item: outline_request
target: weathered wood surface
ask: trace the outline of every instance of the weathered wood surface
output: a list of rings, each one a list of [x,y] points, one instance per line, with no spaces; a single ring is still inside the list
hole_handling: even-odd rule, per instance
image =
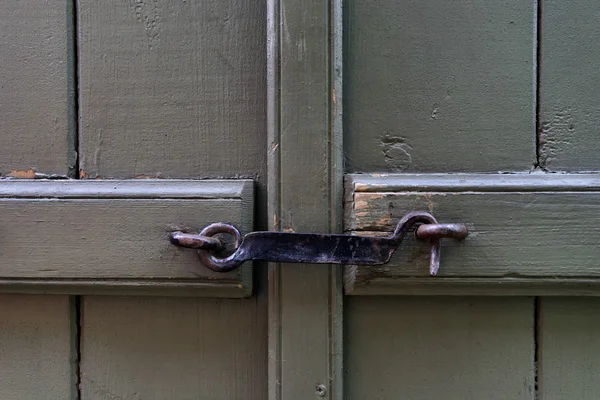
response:
[[[341,2],[269,0],[270,42],[269,65],[269,179],[269,222],[272,229],[285,231],[324,232],[341,230],[342,178],[342,146],[340,110],[336,108],[335,87],[340,87],[340,58],[331,59],[332,54],[339,54],[339,36],[334,40],[332,34],[341,35],[333,26],[334,14],[337,23],[341,23]],[[342,289],[341,268],[306,264],[270,265],[269,285],[270,365],[269,400],[316,399],[319,392],[331,400],[342,400]]]
[[[2,308],[0,315],[0,398],[7,399],[76,399],[75,378],[75,355],[72,350],[71,342],[72,338],[69,300],[68,296],[5,295],[0,293],[0,301]]]
[[[491,298],[471,297],[467,298],[403,297],[383,297],[348,297],[345,307],[345,392],[348,399],[372,400],[398,398],[408,399],[489,400],[519,399],[534,400],[534,371],[533,298]]]
[[[167,1],[147,0],[108,3],[91,0],[79,1],[80,137],[81,177],[118,177],[153,176],[178,178],[185,177],[260,177],[265,180],[266,131],[265,126],[265,7],[261,1]]]
[[[39,2],[34,0],[11,0],[0,2],[0,99],[0,175],[10,175],[22,177],[34,177],[36,173],[66,175],[68,171],[67,163],[69,126],[68,111],[70,104],[68,73],[71,60],[68,45],[68,1]]]
[[[190,232],[198,232],[205,226],[214,222],[230,222],[246,233],[253,229],[253,182],[248,180],[166,181],[137,181],[0,181],[0,214],[2,221],[0,232],[0,285],[7,285],[6,290],[19,290],[21,285],[31,290],[31,285],[44,291],[44,283],[67,291],[83,293],[94,292],[95,287],[105,292],[116,292],[136,288],[144,292],[153,289],[178,295],[202,294],[204,288],[212,295],[219,294],[233,296],[248,295],[251,291],[251,263],[245,264],[242,268],[227,274],[213,272],[200,263],[196,251],[173,246],[168,239],[169,232],[180,229]]]
[[[239,300],[227,299],[189,299],[106,297],[86,296],[83,300],[81,399],[169,399],[264,400],[266,391],[267,339],[266,310],[256,298]]]
[[[368,172],[526,171],[536,162],[535,136],[535,76],[534,63],[535,15],[534,2],[469,0],[430,3],[417,0],[385,0],[376,3],[352,0],[346,4],[346,55],[344,96],[346,168],[350,172]],[[580,35],[562,25],[576,38]]]
[[[572,289],[573,279],[579,279],[584,293],[589,293],[588,280],[600,278],[600,249],[597,244],[600,239],[599,179],[591,176],[568,177],[564,176],[524,174],[499,176],[496,182],[491,176],[469,175],[443,175],[426,177],[419,183],[419,176],[388,176],[374,177],[350,176],[347,182],[346,230],[361,235],[388,234],[403,215],[414,210],[430,211],[441,222],[461,222],[468,226],[470,233],[464,241],[442,240],[441,266],[437,277],[428,277],[429,246],[410,235],[394,255],[390,263],[380,266],[347,267],[346,286],[355,294],[378,290],[369,288],[380,286],[390,290],[405,283],[412,285],[428,281],[424,288],[438,284],[451,283],[457,288],[467,288],[466,281],[483,284],[505,283],[510,293],[521,278],[523,285],[539,285],[536,279],[547,278],[546,283],[562,280]],[[599,294],[598,285],[594,285],[594,291]]]
[[[600,299],[594,298],[578,298],[574,299],[554,298],[541,298],[540,315],[540,339],[539,378],[540,394],[539,398],[546,400],[578,399],[585,400],[594,400],[598,398],[598,371],[600,367],[598,356],[600,349],[600,320],[598,316],[600,309]]]
[[[600,132],[600,97],[596,82],[600,81],[600,47],[595,45],[600,39],[600,31],[597,26],[600,13],[597,3],[593,1],[583,1],[574,3],[557,0],[550,0],[542,2],[541,28],[540,123],[540,166],[552,171],[596,171],[600,169],[598,158],[600,143],[597,139]]]

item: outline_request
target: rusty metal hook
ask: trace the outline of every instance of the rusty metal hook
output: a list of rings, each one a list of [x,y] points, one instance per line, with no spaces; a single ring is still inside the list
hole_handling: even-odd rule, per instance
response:
[[[395,250],[399,247],[406,235],[413,226],[420,224],[415,233],[417,238],[431,242],[430,264],[430,275],[436,275],[439,269],[440,255],[440,238],[464,239],[469,233],[465,224],[439,224],[431,214],[423,211],[416,211],[405,215],[398,223],[392,235],[388,237],[370,237],[336,234],[319,234],[260,231],[247,234],[242,238],[237,228],[229,224],[221,223],[212,224],[203,229],[198,236],[177,231],[170,234],[170,240],[174,245],[197,249],[202,263],[212,270],[219,272],[228,272],[237,268],[244,262],[251,260],[290,263],[349,264],[360,265],[378,265],[388,263]],[[222,242],[213,236],[218,234],[228,234],[234,238],[234,253],[219,258],[218,253],[224,249]]]

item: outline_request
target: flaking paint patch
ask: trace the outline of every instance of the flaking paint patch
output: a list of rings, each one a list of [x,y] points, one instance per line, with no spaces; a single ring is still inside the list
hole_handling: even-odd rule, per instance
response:
[[[34,169],[30,168],[31,169],[23,170],[11,170],[8,174],[9,177],[23,179],[34,179],[38,176],[37,175]]]
[[[542,121],[541,130],[539,137],[539,144],[540,148],[539,155],[539,165],[544,168],[551,166],[552,162],[560,158],[560,153],[567,148],[571,147],[574,134],[575,134],[576,124],[570,107],[554,108],[550,121]]]
[[[149,44],[150,50],[159,42],[160,36],[160,32],[162,28],[162,20],[158,0],[133,0],[133,8],[135,15],[135,17],[138,22],[143,24],[146,35],[149,39],[150,43]]]
[[[398,136],[393,136],[386,134],[381,137],[380,142],[381,152],[384,158],[384,161],[388,169],[395,172],[399,172],[404,171],[410,167],[412,163],[412,157],[410,153],[412,151],[412,147],[406,138]]]

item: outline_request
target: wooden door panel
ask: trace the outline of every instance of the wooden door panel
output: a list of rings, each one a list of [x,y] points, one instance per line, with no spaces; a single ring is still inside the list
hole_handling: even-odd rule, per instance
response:
[[[600,350],[600,320],[598,316],[600,309],[600,299],[594,298],[582,298],[570,299],[545,297],[541,299],[538,324],[540,353],[539,358],[539,377],[540,397],[545,400],[572,399],[592,400],[598,397],[597,388],[599,361],[597,356]]]
[[[141,176],[172,178],[195,177],[261,177],[261,183],[265,178],[265,155],[266,141],[265,118],[265,51],[264,4],[258,1],[168,1],[100,2],[93,0],[79,1],[80,137],[81,177],[123,178]]]
[[[346,300],[345,343],[345,398],[367,400],[401,398],[405,399],[490,400],[519,399],[534,400],[534,345],[532,320],[534,313],[533,298],[427,297],[351,297]]]
[[[9,176],[32,178],[37,174],[66,176],[74,162],[74,149],[70,146],[74,137],[74,123],[69,114],[73,99],[73,88],[71,35],[70,2],[39,2],[35,0],[11,0],[0,3],[0,109],[0,176]]]
[[[591,293],[598,284],[600,251],[597,244],[600,238],[595,227],[599,223],[600,179],[594,175],[557,175],[524,174],[520,175],[399,175],[376,176],[354,175],[348,178],[346,230],[361,235],[389,235],[401,217],[410,211],[421,210],[432,212],[440,222],[461,222],[469,226],[469,235],[464,241],[442,240],[441,265],[437,277],[429,277],[429,244],[415,239],[411,234],[394,255],[390,263],[379,266],[360,266],[347,268],[346,281],[348,292],[353,294],[386,293],[429,293],[441,291],[484,294],[545,293]]]
[[[168,233],[175,230],[198,232],[205,226],[214,222],[230,222],[246,233],[253,229],[253,182],[248,180],[162,181],[143,180],[139,181],[79,181],[33,182],[8,181],[0,183],[0,214],[2,221],[0,233],[0,284],[10,291],[27,290],[50,290],[79,293],[125,293],[137,290],[139,294],[155,292],[174,295],[247,296],[252,293],[252,263],[247,263],[239,269],[230,273],[216,273],[203,266],[194,250],[178,248],[169,242]]]
[[[345,7],[344,126],[345,167],[348,172],[366,172],[527,171],[535,164],[535,62],[534,58],[535,22],[535,3],[516,0],[493,2],[482,0],[440,1],[432,2],[416,0],[386,0],[375,3],[361,0],[348,0]]]
[[[0,302],[2,309],[0,313],[0,397],[4,399],[76,399],[76,389],[74,383],[76,379],[76,349],[73,345],[76,332],[70,320],[72,310],[68,296],[0,294]]]
[[[262,1],[214,0],[106,2],[78,1],[79,99],[79,131],[80,177],[121,179],[156,177],[173,179],[186,178],[250,178],[256,182],[255,229],[266,229],[266,51],[266,3]],[[264,399],[267,395],[267,320],[266,279],[264,267],[256,266],[255,282],[259,288],[249,301],[213,301],[209,299],[88,296],[82,298],[81,399],[102,399],[113,396],[153,399]],[[200,226],[220,219],[225,209],[216,209],[214,215],[205,214],[206,220],[195,219],[192,223]],[[227,284],[240,284],[238,277]]]
[[[266,311],[256,299],[181,299],[153,297],[113,297],[85,296],[82,309],[84,327],[82,331],[81,399],[94,399],[133,398],[161,400],[165,399],[264,400],[266,391],[265,366],[267,361],[266,352],[266,325],[263,321]]]
[[[596,1],[581,1],[574,4],[557,0],[544,1],[541,11],[541,42],[540,97],[539,158],[540,166],[551,171],[596,171],[600,169],[598,158],[600,143],[598,139],[600,120],[600,96],[597,83],[600,79],[600,48],[594,44],[600,40],[598,25],[600,11]]]

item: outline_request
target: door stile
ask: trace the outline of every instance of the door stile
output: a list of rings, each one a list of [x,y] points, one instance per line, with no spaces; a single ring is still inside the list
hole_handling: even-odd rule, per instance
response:
[[[327,2],[309,1],[268,0],[268,36],[268,158],[269,228],[273,230],[303,232],[342,232],[343,164],[341,89],[342,85],[342,7],[341,0]],[[269,399],[342,399],[342,275],[340,266],[284,264],[270,264],[269,269]]]

